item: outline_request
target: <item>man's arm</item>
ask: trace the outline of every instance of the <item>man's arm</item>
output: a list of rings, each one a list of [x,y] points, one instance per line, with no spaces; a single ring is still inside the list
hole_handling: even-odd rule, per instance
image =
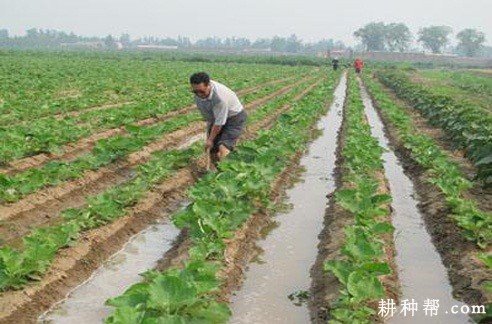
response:
[[[220,132],[220,131],[222,128],[222,126],[218,125],[213,125],[212,127],[206,143],[206,148],[208,149],[212,147],[215,139]]]
[[[213,125],[212,126],[211,130],[206,143],[206,147],[207,149],[212,147],[215,139],[217,137],[221,130],[223,125],[226,123],[228,111],[227,107],[224,102],[219,102],[213,109],[214,116],[215,120]]]

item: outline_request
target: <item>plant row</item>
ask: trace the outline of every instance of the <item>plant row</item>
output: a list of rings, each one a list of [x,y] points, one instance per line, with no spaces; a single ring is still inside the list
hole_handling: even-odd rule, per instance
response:
[[[369,77],[365,77],[365,82],[372,97],[386,119],[398,132],[398,137],[413,159],[423,168],[427,171],[428,182],[434,185],[443,193],[445,201],[452,214],[451,216],[462,229],[464,237],[474,242],[481,248],[486,250],[492,242],[492,214],[481,211],[474,202],[465,197],[465,192],[473,186],[461,173],[458,165],[449,158],[436,144],[431,137],[417,132],[410,117],[403,108],[394,103],[381,86]],[[492,254],[482,253],[478,256],[485,263],[488,268],[492,269]],[[485,282],[485,287],[492,292],[492,282]]]
[[[161,95],[157,95],[151,92],[147,93],[148,99],[121,107],[115,107],[102,110],[87,111],[74,118],[58,119],[54,117],[44,118],[21,124],[0,127],[0,135],[4,140],[5,144],[0,147],[0,163],[6,163],[13,160],[42,153],[59,152],[63,145],[74,142],[81,138],[86,137],[96,132],[131,124],[146,118],[161,116],[192,103],[192,95],[188,92],[189,87],[185,82],[184,85],[161,89]],[[235,87],[236,83],[243,84],[242,80],[238,75],[237,79],[230,79],[230,86]],[[303,75],[298,75],[299,79]]]
[[[405,109],[397,105],[388,95],[378,83],[369,77],[365,77],[365,81],[372,97],[390,124],[398,130],[398,136],[405,148],[409,150],[412,157],[418,164],[428,171],[428,181],[437,187],[444,195],[446,202],[459,226],[463,229],[463,233],[466,238],[475,242],[482,248],[486,249],[488,245],[492,243],[492,215],[480,210],[475,203],[465,197],[466,191],[472,188],[473,184],[463,176],[458,165],[450,159],[448,155],[439,147],[431,137],[420,133],[415,129],[412,119]]]
[[[52,161],[39,168],[32,169],[9,176],[0,174],[0,202],[14,202],[46,186],[54,186],[68,180],[82,178],[86,170],[94,170],[123,158],[131,153],[139,151],[146,145],[171,132],[175,131],[201,119],[198,111],[175,117],[168,121],[149,126],[127,126],[128,135],[119,135],[99,140],[96,144],[91,153],[82,156],[70,162],[58,161]],[[265,105],[259,110],[267,112],[292,98],[297,93],[309,85],[306,83],[301,83],[286,94],[278,97]],[[276,90],[276,87],[268,87],[259,91],[244,97],[244,102],[249,103]],[[262,112],[261,117],[266,115]]]
[[[225,323],[232,313],[226,304],[217,302],[221,282],[217,274],[224,266],[224,255],[226,247],[226,241],[234,239],[234,233],[250,216],[269,206],[269,198],[274,180],[289,164],[290,159],[298,152],[303,151],[313,135],[309,130],[322,113],[326,111],[326,101],[335,81],[335,76],[331,76],[329,80],[295,104],[289,112],[281,114],[273,128],[259,132],[258,138],[243,143],[238,149],[219,165],[220,172],[209,174],[201,179],[188,193],[192,203],[172,218],[174,223],[180,228],[187,229],[192,243],[189,252],[189,258],[182,266],[168,269],[162,272],[150,271],[144,274],[144,282],[133,285],[120,296],[108,300],[107,304],[116,307],[114,313],[106,319],[106,323],[148,323],[152,322],[187,323]]]
[[[169,60],[153,59],[152,54],[144,60],[136,55],[120,56],[99,56],[79,55],[75,53],[41,53],[9,52],[3,53],[0,65],[0,76],[2,80],[0,87],[0,125],[7,125],[18,122],[86,108],[103,104],[127,101],[140,102],[152,102],[154,106],[163,101],[168,101],[168,95],[181,86],[186,87],[189,74],[199,70],[209,71],[215,80],[226,80],[235,88],[249,87],[266,81],[282,78],[286,75],[298,75],[310,70],[305,67],[282,67],[270,65],[246,64],[231,64],[188,62],[178,62]]]
[[[439,89],[442,93],[457,94],[461,97],[472,100],[478,97],[480,99],[490,99],[492,95],[492,78],[478,75],[472,72],[461,70],[457,71],[447,70],[443,70],[423,70],[418,72],[424,76],[424,77],[433,80],[439,84]],[[479,99],[477,103],[481,103],[483,101]],[[486,108],[490,111],[489,107],[483,106]]]
[[[388,70],[378,70],[376,74],[381,82],[395,91],[398,96],[409,102],[427,118],[430,124],[441,127],[445,131],[451,142],[464,150],[468,159],[477,167],[477,178],[484,181],[485,184],[492,185],[492,115],[485,113],[482,108],[465,103],[455,99],[452,95],[444,95],[432,92],[432,87],[413,83],[402,73],[398,71]]]
[[[387,205],[391,200],[391,195],[379,193],[378,189],[381,184],[378,175],[384,172],[382,160],[383,149],[379,145],[377,139],[371,136],[370,126],[365,119],[364,107],[357,84],[353,77],[349,77],[343,130],[345,134],[341,151],[342,161],[342,187],[335,192],[335,203],[353,218],[343,230],[345,234],[345,241],[340,250],[342,257],[337,259],[326,260],[324,264],[325,271],[333,273],[341,284],[340,297],[329,306],[330,312],[330,323],[371,323],[376,313],[373,307],[377,304],[377,300],[385,296],[385,290],[381,281],[381,277],[392,273],[392,269],[388,263],[384,245],[393,244],[383,237],[393,232],[394,228],[388,220],[390,211]]]

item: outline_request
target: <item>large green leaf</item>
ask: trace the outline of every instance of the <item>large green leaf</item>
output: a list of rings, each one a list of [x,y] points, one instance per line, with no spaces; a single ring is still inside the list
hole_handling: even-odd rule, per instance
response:
[[[355,270],[353,263],[349,263],[348,261],[340,260],[327,260],[324,264],[324,270],[333,272],[334,274],[341,283],[345,285],[347,284],[349,275]]]
[[[384,290],[382,285],[379,281],[377,277],[366,272],[360,270],[356,270],[349,275],[347,284],[347,288],[349,292],[353,297],[356,301],[371,300],[375,300],[384,296]]]
[[[129,306],[121,306],[116,309],[112,315],[105,320],[105,324],[138,324],[143,323],[143,319],[146,311],[140,311],[133,307]]]
[[[184,306],[193,304],[196,300],[196,289],[188,283],[177,277],[164,274],[163,275],[156,277],[152,283],[150,283],[148,290],[149,294],[149,298],[147,303],[148,307],[169,314],[176,314],[180,308]]]

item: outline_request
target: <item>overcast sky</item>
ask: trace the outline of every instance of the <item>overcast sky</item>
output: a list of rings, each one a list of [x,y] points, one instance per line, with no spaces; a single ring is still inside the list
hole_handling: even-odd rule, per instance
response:
[[[286,36],[294,33],[307,42],[328,38],[344,41],[347,45],[354,45],[356,41],[352,35],[356,29],[372,21],[395,22],[403,22],[408,25],[414,34],[423,26],[434,25],[447,25],[453,28],[454,34],[465,28],[477,28],[486,34],[488,44],[492,44],[492,0],[242,0],[47,0],[0,0],[0,28],[7,28],[12,35],[23,35],[28,28],[57,29],[85,36],[119,35],[125,32],[130,34],[132,38],[143,36],[174,37],[179,35],[188,36],[193,40],[208,36],[242,36],[254,39],[261,37]]]

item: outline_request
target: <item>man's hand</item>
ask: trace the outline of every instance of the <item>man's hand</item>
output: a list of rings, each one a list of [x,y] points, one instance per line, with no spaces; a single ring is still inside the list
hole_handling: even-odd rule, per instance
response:
[[[207,149],[205,150],[210,149],[213,147],[214,141],[220,132],[222,128],[222,126],[217,125],[213,125],[211,129],[210,133],[206,141],[205,148]]]
[[[207,139],[205,145],[205,150],[207,151],[212,149],[213,145],[213,141],[211,139]]]

